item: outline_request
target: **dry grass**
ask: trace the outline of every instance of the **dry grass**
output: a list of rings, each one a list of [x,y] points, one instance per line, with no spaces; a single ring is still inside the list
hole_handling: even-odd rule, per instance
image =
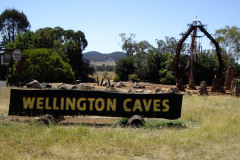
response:
[[[42,125],[38,125],[30,123],[8,122],[0,122],[0,159],[105,159],[116,159],[200,159],[239,159],[240,155],[240,125],[239,114],[240,116],[239,98],[227,97],[210,97],[184,96],[182,114],[182,119],[188,123],[188,127],[184,129],[174,128],[150,128],[146,127],[142,128],[101,127],[77,126],[53,126],[47,127]],[[9,99],[9,89],[0,89],[0,97],[1,103],[0,114],[7,114]]]
[[[10,100],[10,88],[0,88],[0,115],[1,113],[4,114],[2,113],[7,114],[8,112],[8,108]]]

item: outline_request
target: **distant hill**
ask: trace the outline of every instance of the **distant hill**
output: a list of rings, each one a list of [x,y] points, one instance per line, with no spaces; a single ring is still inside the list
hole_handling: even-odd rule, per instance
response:
[[[86,59],[90,60],[92,64],[99,65],[100,65],[106,62],[111,63],[113,66],[117,60],[125,56],[126,54],[123,52],[114,52],[109,54],[105,54],[95,51],[88,51],[90,52],[83,53],[83,58]]]

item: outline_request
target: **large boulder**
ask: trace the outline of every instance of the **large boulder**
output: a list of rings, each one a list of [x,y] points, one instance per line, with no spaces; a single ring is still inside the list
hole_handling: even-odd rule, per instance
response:
[[[42,89],[42,87],[40,83],[36,80],[34,80],[30,82],[25,85],[29,88]]]

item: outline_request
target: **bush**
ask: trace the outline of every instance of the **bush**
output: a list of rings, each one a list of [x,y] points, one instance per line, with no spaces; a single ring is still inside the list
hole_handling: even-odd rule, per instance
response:
[[[139,82],[141,80],[139,79],[137,74],[130,74],[129,76],[129,80],[135,82]]]
[[[119,82],[120,80],[120,78],[117,74],[113,79],[114,82]]]
[[[19,76],[20,80],[24,83],[31,81],[32,79],[36,79],[40,82],[72,82],[73,78],[73,72],[71,66],[67,63],[62,61],[61,57],[54,51],[50,49],[32,49],[28,50],[24,50],[23,55],[24,56],[26,57],[26,61],[23,67],[23,69]]]
[[[174,77],[173,72],[166,69],[161,69],[159,72],[160,79],[160,83],[165,84],[175,84],[175,75]]]
[[[117,123],[118,125],[122,126],[126,126],[128,123],[129,118],[122,117],[124,118],[120,118]]]

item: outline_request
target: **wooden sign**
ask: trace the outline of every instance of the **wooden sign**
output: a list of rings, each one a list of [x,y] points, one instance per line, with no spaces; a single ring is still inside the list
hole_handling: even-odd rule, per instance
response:
[[[130,117],[134,115],[140,115],[144,117],[157,118],[176,119],[181,117],[182,95],[178,94],[132,94],[116,93],[101,91],[89,91],[67,90],[29,90],[11,89],[11,94],[9,110],[9,115],[30,116],[38,116],[46,114],[59,115],[90,115],[101,116],[124,117]]]

